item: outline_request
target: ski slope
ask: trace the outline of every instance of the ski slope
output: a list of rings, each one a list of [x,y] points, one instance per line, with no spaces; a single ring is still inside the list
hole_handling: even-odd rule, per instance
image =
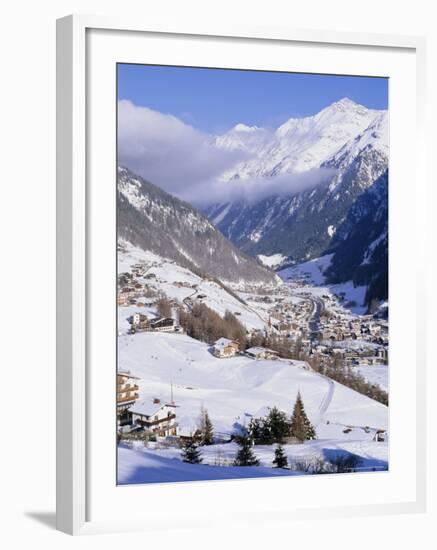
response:
[[[225,359],[216,358],[211,353],[208,345],[179,333],[146,333],[119,336],[119,368],[129,371],[140,378],[140,401],[158,398],[165,401],[170,399],[170,386],[173,382],[174,398],[178,406],[177,415],[181,433],[189,434],[196,429],[202,403],[208,409],[216,431],[230,434],[247,424],[252,416],[256,416],[267,407],[276,406],[290,415],[298,391],[300,391],[310,420],[316,425],[319,438],[351,439],[358,435],[353,431],[348,434],[343,433],[344,426],[368,426],[372,430],[368,433],[359,433],[361,439],[372,439],[375,430],[387,428],[388,410],[385,406],[306,368],[306,364],[298,361],[278,360],[254,360],[244,356]],[[330,394],[328,405],[325,399]]]
[[[267,325],[269,316],[264,314],[262,308],[256,309],[255,304],[246,305],[239,300],[214,281],[202,278],[185,268],[172,261],[134,247],[127,243],[123,243],[127,252],[118,252],[118,272],[130,271],[133,264],[142,263],[146,266],[148,275],[155,275],[156,279],[146,280],[149,286],[164,293],[169,299],[173,299],[182,303],[187,297],[195,301],[197,295],[203,295],[202,302],[223,317],[226,311],[237,313],[239,320],[249,330],[257,329],[262,331]],[[119,330],[127,330],[126,318],[139,308],[119,308]],[[179,286],[180,282],[191,286]],[[147,315],[147,311],[140,310]]]
[[[176,414],[180,434],[190,435],[198,426],[201,405],[206,408],[212,420],[215,432],[220,435],[239,433],[252,417],[264,416],[270,407],[276,406],[290,415],[299,390],[302,396],[308,416],[316,428],[318,439],[304,444],[287,446],[290,460],[302,457],[323,457],[329,452],[347,451],[359,455],[374,467],[387,466],[387,445],[372,441],[376,431],[388,428],[388,411],[387,407],[306,368],[306,364],[298,361],[272,360],[256,361],[243,356],[227,359],[217,359],[210,353],[208,345],[181,334],[157,333],[140,333],[119,337],[119,368],[126,369],[139,378],[140,396],[138,403],[149,402],[156,398],[166,401],[170,400],[172,383],[173,396],[177,406]],[[152,468],[158,468],[160,461],[155,458],[156,453],[179,469],[180,451],[176,449],[166,449],[159,452],[147,449],[147,456],[141,456],[140,462],[146,464],[152,461]],[[127,449],[120,454],[120,479],[127,483],[134,483],[129,464],[139,458],[129,455],[135,451]],[[271,465],[273,447],[268,446],[264,449],[256,447],[264,466]],[[222,448],[223,456],[231,462],[236,450],[227,444]],[[215,464],[217,449],[216,445],[203,451],[213,454],[205,459],[206,463]],[[185,471],[180,479],[198,479]],[[240,477],[236,472],[225,471],[223,476]],[[219,479],[212,470],[208,470],[209,479]],[[164,481],[155,471],[150,479]]]

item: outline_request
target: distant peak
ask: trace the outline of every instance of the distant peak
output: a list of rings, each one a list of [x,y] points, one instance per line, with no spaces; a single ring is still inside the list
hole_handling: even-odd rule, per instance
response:
[[[355,106],[358,104],[346,96],[336,102],[334,102],[334,105],[345,106]]]
[[[347,97],[345,97],[333,103],[325,109],[343,111],[368,111],[368,109],[364,106],[355,102]]]

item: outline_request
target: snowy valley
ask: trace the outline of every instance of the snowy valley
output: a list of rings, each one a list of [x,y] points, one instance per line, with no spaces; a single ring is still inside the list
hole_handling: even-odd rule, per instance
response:
[[[229,293],[213,281],[203,279],[176,263],[122,241],[119,245],[119,274],[133,273],[127,289],[141,285],[118,310],[118,339],[119,371],[134,380],[136,396],[129,409],[134,419],[125,416],[120,425],[121,435],[119,450],[119,483],[141,483],[316,473],[317,468],[333,468],[340,458],[353,457],[354,471],[379,471],[388,469],[388,449],[387,445],[388,411],[387,406],[325,376],[308,362],[305,357],[330,357],[333,340],[325,342],[311,333],[311,324],[314,320],[313,299],[323,300],[328,309],[344,320],[345,327],[362,318],[340,303],[345,301],[343,290],[324,286],[323,270],[329,265],[330,257],[282,271],[283,285],[259,288],[254,292],[233,291]],[[178,330],[178,308],[191,309],[197,303],[202,303],[223,317],[226,311],[233,313],[249,333],[268,333],[286,336],[291,343],[299,339],[301,359],[280,358],[255,359],[241,350],[231,357],[221,358],[214,355],[214,344],[199,341]],[[235,438],[246,432],[252,419],[265,417],[274,406],[290,417],[299,391],[309,419],[316,431],[317,439],[298,444],[283,442],[289,468],[279,470],[271,467],[276,445],[255,445],[252,450],[259,461],[259,466],[236,467],[232,464],[239,448]],[[213,427],[214,443],[200,447],[202,464],[190,464],[182,461],[181,440],[192,437],[199,429],[203,408],[207,411]],[[132,332],[132,317],[137,311],[150,318],[158,317],[156,303],[164,294],[171,304],[174,326],[165,331],[146,329]],[[143,437],[136,432],[135,419],[173,403],[172,419],[158,424],[158,437]],[[378,369],[379,383],[387,385],[387,365],[381,364],[364,367],[368,349],[354,369]],[[318,334],[324,329],[319,319]],[[287,324],[287,315],[296,322]],[[364,338],[360,343],[366,348]]]
[[[222,134],[204,133],[169,114],[159,113],[124,100],[119,103],[119,126],[126,139],[121,141],[119,160],[132,161],[118,167],[117,186],[117,406],[118,484],[126,484],[385,471],[389,469],[388,278],[388,111],[365,107],[345,97],[308,116],[290,118],[275,128],[238,123]]]

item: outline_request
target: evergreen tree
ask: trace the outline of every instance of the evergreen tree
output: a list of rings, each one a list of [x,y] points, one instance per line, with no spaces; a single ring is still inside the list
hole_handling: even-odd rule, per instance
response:
[[[201,409],[200,417],[199,440],[201,445],[211,445],[213,442],[213,425],[207,410],[202,406]]]
[[[240,447],[235,458],[234,463],[235,466],[259,466],[260,462],[259,461],[254,454],[251,448],[251,442],[250,438],[246,436],[241,436],[243,437],[239,437],[237,441]]]
[[[273,443],[283,443],[285,438],[288,436],[290,428],[288,420],[286,414],[275,407],[273,407],[270,411],[267,419],[270,430],[270,438]]]
[[[257,418],[252,418],[249,423],[248,428],[248,433],[253,442],[257,444],[261,442],[263,434],[263,423],[261,419]]]
[[[296,400],[293,411],[290,428],[290,432],[291,436],[297,439],[302,442],[309,439],[316,439],[316,433],[314,428],[310,422],[306,414],[300,392],[298,392]]]
[[[288,460],[285,454],[283,447],[279,444],[275,450],[275,456],[273,460],[273,463],[274,467],[279,468],[284,468],[288,466]]]
[[[305,416],[304,425],[305,423],[306,433],[306,439],[309,440],[315,440],[317,437],[317,435],[314,427],[309,420],[304,411]]]
[[[190,438],[185,441],[182,448],[182,457],[183,461],[188,463],[195,464],[200,464],[202,461],[197,445],[194,439]]]

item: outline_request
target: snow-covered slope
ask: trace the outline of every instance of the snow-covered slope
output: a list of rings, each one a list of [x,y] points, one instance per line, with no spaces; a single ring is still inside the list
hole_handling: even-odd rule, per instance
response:
[[[183,303],[187,298],[195,302],[197,296],[202,296],[202,302],[223,317],[227,310],[237,315],[241,323],[249,330],[261,330],[267,327],[269,318],[268,313],[263,311],[261,307],[255,308],[255,304],[249,304],[237,299],[236,294],[228,292],[225,288],[209,278],[205,278],[180,265],[176,262],[142,250],[131,245],[125,241],[121,241],[118,254],[118,266],[119,272],[129,272],[132,265],[140,263],[144,265],[148,276],[155,276],[146,283],[150,288],[163,293],[170,299]],[[118,308],[119,319],[118,330],[124,333],[128,331],[130,326],[126,319],[132,314],[138,311],[138,307],[134,306]],[[143,314],[149,312],[142,309]]]
[[[278,175],[283,181],[289,175],[290,183],[288,191],[255,201],[247,202],[241,200],[231,203],[215,204],[206,211],[209,217],[225,235],[243,250],[259,257],[274,257],[278,255],[287,258],[289,264],[305,261],[333,251],[345,236],[344,224],[357,201],[382,177],[387,174],[389,143],[387,112],[368,109],[345,98],[313,116],[301,119],[291,119],[266,138],[265,132],[258,140],[234,139],[235,130],[224,140],[225,146],[245,149],[253,157],[225,175],[229,185],[237,185],[240,180],[255,177],[274,182]],[[326,171],[328,175],[317,184],[301,189],[301,178],[318,169]],[[360,223],[360,208],[354,210],[355,223]],[[384,291],[378,293],[378,299],[385,298]],[[248,133],[260,135],[260,128]],[[384,288],[383,284],[378,283],[378,288]],[[254,152],[256,142],[259,148]],[[336,282],[343,282],[347,279],[340,279]]]
[[[188,204],[172,196],[121,166],[118,171],[117,219],[118,237],[123,239],[143,249],[176,261],[180,264],[205,275],[218,278],[228,283],[257,285],[278,283],[277,277],[270,271],[263,267],[254,259],[243,254],[216,229],[207,218]]]
[[[217,444],[201,448],[202,464],[198,465],[188,464],[181,461],[180,450],[172,448],[164,449],[147,449],[138,445],[131,449],[124,445],[118,447],[118,484],[156,483],[237,479],[302,475],[306,473],[301,470],[272,468],[272,461],[274,457],[274,446],[259,445],[251,449],[260,462],[260,466],[230,467],[238,450],[236,443],[232,442],[227,444]],[[388,467],[388,444],[371,441],[345,441],[341,442],[316,440],[302,445],[284,445],[284,451],[290,465],[298,468],[301,463],[319,460],[325,461],[340,456],[351,455],[359,458],[360,464],[358,471],[367,472],[387,471]]]
[[[372,300],[384,301],[388,296],[388,175],[386,171],[375,183],[363,192],[350,208],[344,220],[339,226],[330,244],[330,249],[336,252],[325,272],[328,281],[332,283],[343,283],[350,280],[357,286],[366,286],[366,301],[369,305]]]
[[[216,138],[216,144],[231,150],[242,150],[256,155],[248,161],[242,162],[223,175],[224,179],[243,179],[251,177],[268,177],[291,172],[303,172],[319,167],[336,153],[348,142],[358,136],[374,123],[384,113],[364,107],[347,98],[343,99],[332,104],[315,115],[302,118],[291,118],[275,131],[239,124],[229,132]]]
[[[134,335],[123,335],[119,337],[119,367],[130,371],[140,378],[140,402],[159,398],[164,401],[170,399],[170,384],[173,383],[174,398],[178,406],[177,413],[179,427],[182,433],[188,434],[196,429],[202,402],[208,410],[217,432],[230,434],[239,431],[239,426],[247,424],[252,416],[260,415],[268,407],[276,406],[290,414],[298,391],[302,394],[308,416],[316,427],[318,437],[322,439],[371,440],[375,429],[387,429],[388,409],[383,405],[365,396],[304,368],[304,363],[298,361],[272,360],[257,361],[241,356],[230,359],[218,359],[211,354],[208,345],[181,334],[155,333],[141,333]],[[344,434],[345,426],[356,426],[356,430]],[[367,433],[359,427],[369,426],[373,430]]]
[[[151,333],[119,336],[119,367],[139,377],[140,397],[138,403],[150,403],[157,398],[165,402],[170,399],[172,383],[179,431],[183,434],[191,434],[198,426],[201,405],[206,408],[213,423],[215,433],[222,436],[240,432],[242,426],[247,425],[252,417],[264,415],[269,407],[276,406],[290,415],[298,390],[302,396],[307,414],[316,428],[318,440],[304,444],[286,446],[290,458],[306,458],[316,456],[325,456],[331,452],[346,451],[362,456],[364,461],[372,458],[387,467],[387,446],[372,442],[377,429],[388,429],[388,411],[387,407],[306,368],[306,364],[298,361],[272,360],[257,361],[243,356],[227,359],[218,359],[211,354],[208,345],[181,334]],[[203,472],[208,480],[230,477],[242,477],[239,471],[227,468],[206,472],[201,468],[197,473],[191,468],[185,469],[179,462],[167,463],[168,459],[181,458],[178,448],[153,452],[149,451],[137,456],[132,454],[137,451],[119,451],[119,482],[124,483],[202,479]],[[202,449],[205,463],[214,464],[219,452],[231,462],[236,450],[235,443]],[[266,467],[271,465],[273,448],[260,446],[254,449]],[[271,471],[260,469],[248,477],[272,475]],[[176,468],[176,473],[166,468]]]

